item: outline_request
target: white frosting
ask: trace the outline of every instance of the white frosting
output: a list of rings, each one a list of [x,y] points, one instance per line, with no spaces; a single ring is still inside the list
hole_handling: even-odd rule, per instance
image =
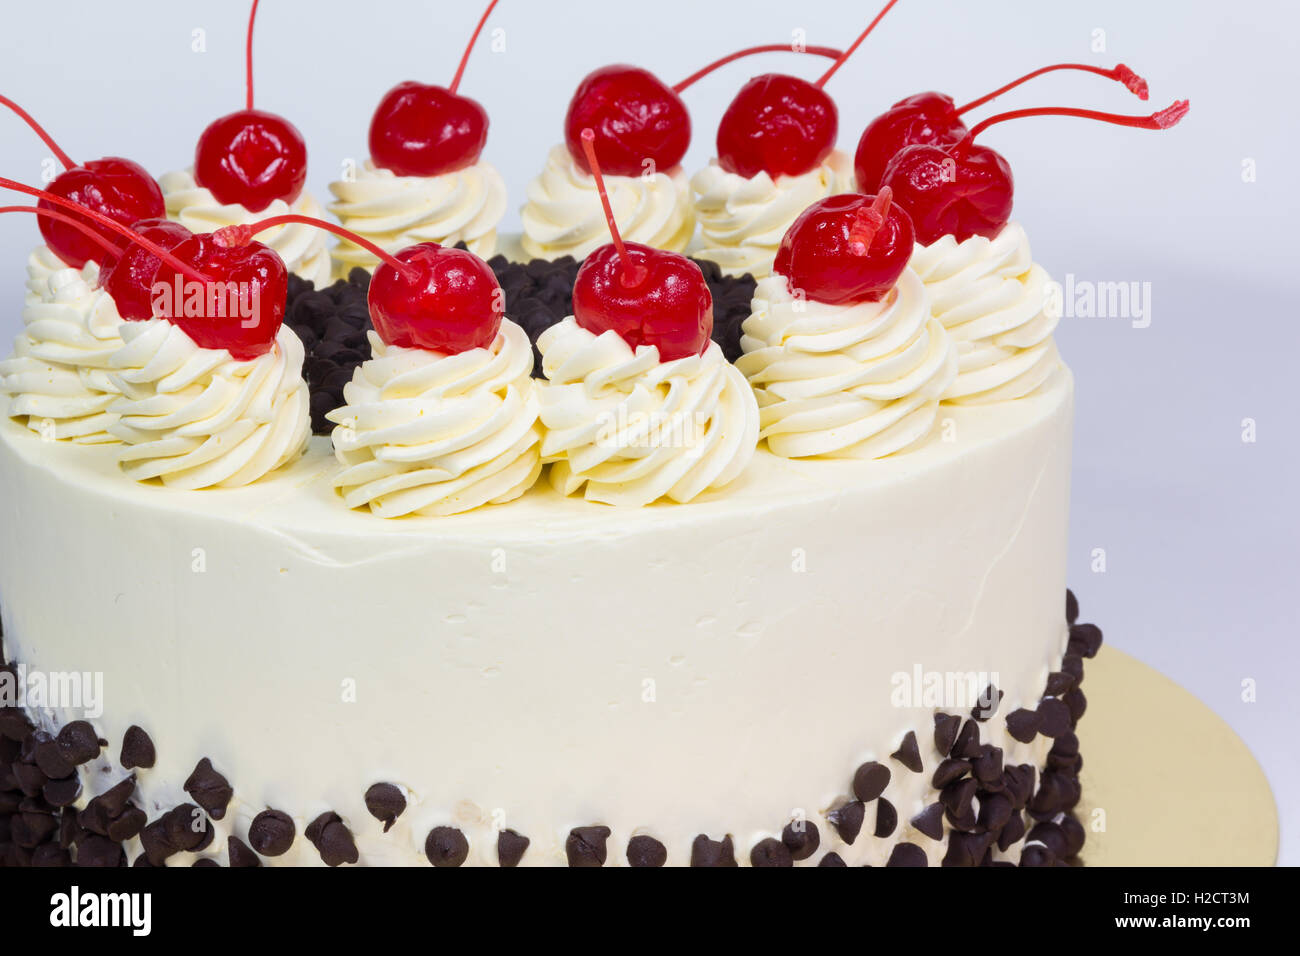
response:
[[[98,267],[93,261],[80,270],[65,267],[46,269],[51,263],[41,255],[42,247],[29,260],[28,300],[23,312],[24,330],[16,337],[13,356],[0,362],[0,392],[12,395],[8,414],[23,419],[29,428],[50,439],[69,439],[86,444],[116,441],[106,430],[117,417],[108,410],[117,392],[107,373],[110,356],[123,344],[119,332],[122,321],[111,297],[98,288]]]
[[[331,434],[337,457],[346,468],[333,480],[350,508],[366,507],[382,517],[394,518],[410,514],[447,515],[516,499],[532,486],[541,472],[539,406],[532,377],[533,353],[526,332],[506,318],[492,346],[455,354],[388,346],[372,331],[369,338],[374,357],[359,367],[344,391],[346,405],[327,415],[337,426]]]
[[[903,272],[894,290],[880,301],[833,306],[791,295],[786,278],[777,274],[759,282],[740,342],[745,353],[737,364],[755,390],[762,413],[762,436],[773,453],[788,457],[843,457],[878,458],[911,448],[931,434],[941,396],[956,375],[956,354],[941,324],[931,317],[925,287],[909,268]]]
[[[723,170],[714,160],[691,179],[695,215],[700,225],[700,234],[692,245],[692,254],[717,262],[726,274],[737,275],[748,273],[759,279],[769,275],[780,243],[790,225],[808,206],[831,195],[852,190],[852,171],[848,156],[836,150],[817,168],[798,176],[779,176],[774,180],[766,171],[749,178]]]
[[[138,773],[138,803],[150,816],[190,798],[181,788],[202,756],[230,780],[235,796],[206,855],[223,860],[230,832],[246,842],[252,816],[270,806],[293,816],[299,839],[270,865],[321,862],[302,832],[318,814],[332,809],[354,833],[362,864],[428,865],[422,847],[432,826],[457,825],[469,841],[468,865],[496,865],[496,829],[508,826],[532,840],[521,865],[563,865],[570,827],[610,826],[608,866],[623,865],[629,838],[643,832],[665,843],[669,865],[686,865],[694,836],[732,834],[742,867],[752,846],[800,813],[819,828],[821,847],[802,867],[834,850],[850,865],[881,864],[900,839],[917,844],[936,865],[945,848],[907,825],[933,796],[932,706],[901,706],[893,694],[897,674],[995,672],[1006,697],[980,734],[1012,763],[1041,764],[1049,739],[1026,745],[1006,739],[1001,718],[1019,706],[1033,707],[1063,651],[1072,379],[1062,369],[1045,388],[1020,401],[950,410],[957,438],[877,461],[788,461],[759,448],[746,471],[722,493],[675,506],[611,509],[538,483],[514,503],[451,516],[388,522],[340,506],[333,483],[338,467],[327,438],[314,439],[308,455],[256,484],[209,494],[122,481],[113,448],[46,443],[9,420],[0,420],[0,492],[7,535],[23,546],[0,549],[0,596],[6,657],[43,673],[102,673],[105,711],[91,720],[114,760],[131,723],[147,729],[157,746],[157,765]],[[894,770],[884,795],[898,811],[899,828],[887,839],[873,837],[874,809],[852,846],[839,839],[824,814],[847,798],[855,767],[874,758]],[[383,780],[400,786],[409,805],[388,834],[364,807],[366,788]],[[889,759],[907,730],[916,730],[926,771],[915,775]],[[126,776],[101,759],[86,767],[83,801]],[[43,728],[84,714],[59,710],[36,714]]]
[[[122,394],[108,408],[119,417],[109,431],[128,446],[117,455],[122,472],[139,481],[158,478],[166,485],[181,488],[234,487],[251,483],[301,456],[310,436],[308,389],[302,377],[303,345],[289,327],[280,328],[273,346],[257,358],[238,362],[225,350],[201,348],[182,329],[163,319],[154,319],[122,324],[123,347],[110,358],[111,380]]]
[[[1060,316],[1049,308],[1050,280],[1046,271],[1033,262],[1027,237],[1019,223],[1008,223],[993,240],[975,235],[959,243],[950,234],[929,245],[916,247],[910,264],[929,289],[932,313],[946,328],[958,351],[959,375],[943,395],[946,402],[975,404],[1020,398],[1038,388],[1061,364],[1052,335]]]
[[[291,205],[277,199],[261,211],[253,212],[240,204],[224,205],[218,202],[211,192],[196,183],[191,170],[166,173],[159,181],[164,197],[168,217],[194,232],[211,232],[224,226],[247,224],[275,216],[292,213],[321,219],[325,212],[306,189]],[[331,265],[326,231],[304,224],[286,224],[260,233],[254,238],[278,252],[289,271],[311,281],[320,289],[331,282]]]
[[[523,225],[522,248],[530,258],[554,259],[567,255],[581,259],[610,239],[594,177],[579,168],[565,145],[552,147],[544,171],[527,186],[527,202],[521,211]],[[688,181],[680,166],[648,176],[604,176],[613,215],[624,240],[677,252],[682,252],[695,232]]]
[[[54,274],[71,268],[46,245],[42,244],[33,249],[29,255],[26,266],[27,277],[25,302],[29,304],[35,301],[49,301],[51,293],[50,280]],[[90,286],[97,286],[99,281],[99,264],[90,260],[81,271],[83,276]]]
[[[399,176],[367,160],[354,179],[335,182],[329,186],[337,201],[328,206],[343,226],[393,253],[411,245],[432,241],[446,246],[465,242],[470,252],[485,259],[496,253],[497,227],[506,210],[506,186],[496,168],[482,161],[463,169],[433,177]],[[344,239],[333,249],[333,256],[343,273],[357,266],[372,270],[379,262],[371,253]]]
[[[553,462],[550,475],[553,486],[567,496],[584,488],[586,500],[641,507],[664,497],[686,503],[707,490],[721,488],[739,476],[753,456],[758,438],[758,409],[752,393],[735,367],[726,361],[716,343],[710,342],[703,354],[661,363],[657,347],[643,345],[634,350],[612,330],[595,336],[570,317],[546,330],[537,341],[548,383],[541,391],[541,419],[547,430],[542,447],[543,458]]]

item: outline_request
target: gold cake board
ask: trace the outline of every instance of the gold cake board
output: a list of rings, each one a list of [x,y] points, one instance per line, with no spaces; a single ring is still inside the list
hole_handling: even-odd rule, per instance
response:
[[[1124,652],[1105,645],[1094,660],[1086,661],[1083,688],[1089,703],[1078,730],[1084,763],[1081,776],[1083,798],[1077,812],[1088,834],[1082,856],[1086,866],[1271,866],[1276,863],[1279,843],[1278,813],[1267,779],[1250,751],[1228,725],[1190,692]]]

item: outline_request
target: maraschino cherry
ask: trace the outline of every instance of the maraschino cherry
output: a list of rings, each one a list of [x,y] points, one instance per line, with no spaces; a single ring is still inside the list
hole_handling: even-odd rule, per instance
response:
[[[83,207],[97,211],[125,226],[142,219],[165,216],[164,195],[155,180],[138,164],[120,157],[107,157],[77,165],[27,112],[7,97],[0,96],[0,103],[14,112],[30,126],[52,151],[66,169],[49,184],[48,191]],[[61,217],[41,216],[39,227],[46,244],[68,266],[80,269],[91,259],[102,262],[103,248],[88,237],[84,231],[69,224]],[[41,200],[39,207],[51,208],[49,201]],[[89,220],[73,215],[77,221],[89,224]]]
[[[768,52],[800,52],[836,59],[841,51],[816,45],[795,51],[789,44],[769,44],[744,49],[717,60],[671,87],[645,69],[624,64],[607,65],[588,74],[580,83],[569,104],[565,122],[565,143],[580,170],[592,173],[582,142],[583,129],[594,130],[596,153],[604,173],[629,177],[643,174],[647,160],[658,170],[667,170],[679,165],[692,140],[690,115],[680,94],[700,79],[736,59]]]
[[[717,157],[722,170],[750,178],[764,171],[774,178],[781,175],[801,175],[817,167],[833,152],[838,132],[838,111],[823,87],[860,45],[898,0],[890,0],[854,42],[816,82],[782,74],[764,74],[753,78],[745,84],[724,113],[717,132]]]
[[[913,250],[914,236],[911,218],[892,199],[891,189],[884,187],[875,197],[856,194],[833,195],[815,203],[798,216],[786,233],[775,258],[774,272],[785,277],[790,288],[815,301],[838,305],[881,300],[894,286],[906,267]]]
[[[1031,80],[1048,73],[1065,70],[1088,72],[1118,81],[1145,102],[1148,97],[1147,81],[1123,64],[1107,69],[1086,64],[1062,63],[1043,67],[1026,74],[985,95],[958,107],[950,96],[933,91],[914,95],[899,101],[869,124],[859,141],[854,160],[857,188],[863,191],[874,190],[879,186],[886,165],[899,150],[910,145],[921,144],[945,147],[956,145],[969,131],[962,118],[964,114]]]
[[[246,108],[215,120],[201,134],[196,149],[194,171],[195,182],[209,190],[221,204],[241,205],[254,212],[262,211],[277,199],[292,204],[302,192],[307,174],[307,152],[304,138],[294,125],[281,116],[254,108],[253,65],[253,35],[259,0],[253,0],[248,25],[246,44]]]
[[[684,256],[635,243],[623,243],[615,222],[595,149],[595,131],[586,128],[580,138],[598,190],[613,243],[599,247],[585,259],[575,279],[573,291],[574,319],[579,326],[597,335],[612,329],[633,349],[645,344],[657,347],[661,362],[702,354],[709,344],[713,323],[712,298],[699,266]]]
[[[376,166],[387,169],[400,176],[436,176],[469,167],[478,161],[487,140],[489,121],[486,110],[476,101],[457,93],[467,62],[481,31],[499,0],[491,0],[475,28],[450,86],[445,87],[409,81],[398,84],[384,95],[374,113],[369,130],[369,147],[372,160]]]
[[[893,189],[896,201],[908,210],[914,222],[917,241],[925,246],[950,233],[960,242],[975,235],[993,238],[1010,219],[1013,202],[1013,178],[1009,164],[999,152],[972,141],[991,125],[1019,118],[1055,115],[1077,117],[1143,129],[1160,130],[1175,126],[1189,110],[1189,101],[1183,100],[1148,116],[1132,116],[1069,108],[1040,108],[1017,110],[991,116],[978,123],[955,146],[911,145],[898,152],[886,167],[882,184]]]
[[[120,316],[128,321],[145,320],[153,317],[152,285],[161,263],[160,259],[139,243],[131,242],[100,274],[100,285],[113,298]],[[169,252],[192,236],[189,229],[179,223],[165,219],[147,219],[133,224],[132,229],[137,235],[151,241]]]

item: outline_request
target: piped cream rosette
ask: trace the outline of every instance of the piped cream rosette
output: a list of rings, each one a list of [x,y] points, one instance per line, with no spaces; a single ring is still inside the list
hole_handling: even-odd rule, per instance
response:
[[[660,363],[658,349],[652,346],[630,347],[614,330],[595,335],[569,317],[541,334],[538,343],[547,382],[541,389],[541,419],[546,428],[541,454],[551,464],[550,481],[565,496],[582,491],[587,500],[615,505],[644,506],[663,498],[686,503],[707,490],[721,488],[736,479],[750,462],[757,444],[759,415],[754,396],[740,373],[724,358],[718,345],[710,341],[703,354]]]
[[[980,404],[1019,398],[1036,390],[1062,364],[1052,336],[1061,312],[1052,300],[1053,287],[1045,270],[1033,262],[1027,237],[1019,223],[1008,223],[992,240],[977,235],[960,242],[949,234],[928,246],[917,246],[910,263],[927,287],[932,314],[942,323],[957,348],[959,374],[945,392],[944,401],[962,404]]]
[[[345,405],[326,416],[337,425],[331,434],[338,460],[345,466],[334,481],[349,508],[366,508],[385,519],[411,515],[449,515],[518,498],[536,482],[541,470],[540,445],[542,437],[536,384],[532,378],[533,352],[525,331],[505,318],[492,345],[455,354],[387,345],[372,331],[370,341],[374,357],[359,367],[344,391]]]
[[[270,349],[256,358],[238,361],[225,349],[202,348],[180,328],[165,319],[122,323],[123,347],[112,356],[110,378],[122,395],[108,409],[119,417],[108,431],[127,445],[118,458],[125,475],[139,481],[158,478],[167,486],[188,489],[246,486],[296,459],[305,451],[310,435],[308,388],[302,376],[304,346],[292,330],[281,326]]]
[[[913,271],[906,269],[891,292],[879,301],[834,306],[793,295],[784,276],[774,275],[757,283],[751,315],[743,324],[742,355],[736,365],[753,386],[761,410],[762,436],[773,453],[788,458],[822,457],[878,458],[900,452],[925,440],[934,426],[941,396],[957,374],[956,353],[942,325],[931,316],[925,287]]]

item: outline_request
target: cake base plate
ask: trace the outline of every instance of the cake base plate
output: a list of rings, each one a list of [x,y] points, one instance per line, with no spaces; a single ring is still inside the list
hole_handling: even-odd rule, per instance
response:
[[[1266,777],[1248,748],[1229,726],[1195,696],[1155,670],[1114,647],[1104,646],[1096,658],[1087,662],[1084,688],[1090,702],[1078,731],[1084,762],[1081,777],[1083,796],[1078,814],[1088,833],[1082,857],[1088,866],[1273,866],[1280,846],[1277,808]]]

